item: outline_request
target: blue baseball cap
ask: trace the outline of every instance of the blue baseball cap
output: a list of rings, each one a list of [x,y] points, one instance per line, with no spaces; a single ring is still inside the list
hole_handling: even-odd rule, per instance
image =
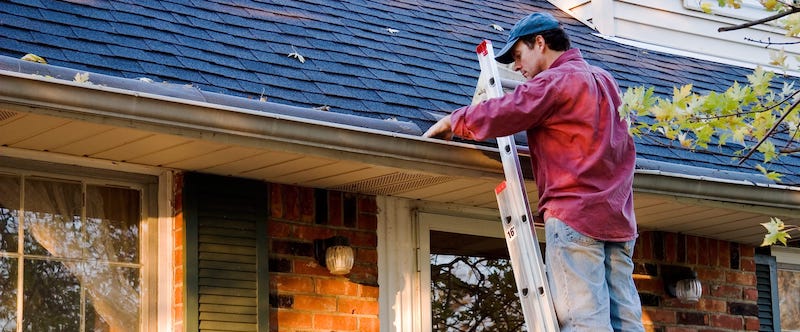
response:
[[[544,12],[537,12],[531,14],[517,22],[512,29],[508,37],[506,45],[499,52],[495,59],[498,62],[505,64],[513,62],[513,56],[510,52],[520,37],[538,33],[548,30],[559,28],[559,23],[551,14]]]

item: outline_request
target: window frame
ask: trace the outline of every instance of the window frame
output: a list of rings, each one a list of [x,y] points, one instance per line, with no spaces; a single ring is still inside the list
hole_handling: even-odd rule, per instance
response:
[[[707,2],[712,3],[712,14],[725,17],[746,21],[750,21],[763,18],[772,15],[756,0],[743,0],[741,7],[737,9],[726,6],[724,7],[719,7],[716,0],[683,0],[683,7],[689,10],[705,13],[701,7],[702,3]],[[768,22],[767,25],[776,26],[775,22]]]
[[[145,174],[138,174],[71,165],[67,165],[31,160],[25,160],[8,157],[0,157],[0,174],[17,177],[23,180],[20,184],[24,186],[24,178],[51,179],[58,181],[70,181],[80,183],[84,192],[89,185],[124,188],[138,191],[140,200],[140,224],[139,253],[141,300],[140,309],[140,326],[139,331],[158,331],[159,316],[157,303],[159,299],[158,288],[159,257],[158,252],[159,235],[158,228],[158,207],[159,177]],[[25,258],[26,254],[16,252],[3,257]],[[17,310],[22,307],[23,294],[18,292]],[[25,285],[18,283],[17,288],[22,289]],[[18,330],[22,328],[22,324],[17,324]]]
[[[432,328],[431,305],[430,248],[430,231],[437,231],[500,238],[504,238],[504,233],[502,225],[499,220],[481,219],[477,218],[422,212],[417,212],[417,219],[418,223],[417,228],[417,263],[419,274],[419,307],[420,329],[424,332],[430,332]]]

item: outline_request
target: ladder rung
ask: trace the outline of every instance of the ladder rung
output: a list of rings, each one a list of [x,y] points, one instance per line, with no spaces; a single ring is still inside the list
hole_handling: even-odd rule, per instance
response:
[[[508,88],[509,89],[516,89],[516,87],[524,83],[520,81],[511,79],[501,78],[500,81],[501,81],[501,85],[504,89]]]

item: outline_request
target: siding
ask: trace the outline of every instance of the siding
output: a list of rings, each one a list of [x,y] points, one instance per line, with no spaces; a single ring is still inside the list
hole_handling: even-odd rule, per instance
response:
[[[569,10],[578,18],[585,21],[593,21],[598,27],[607,27],[599,32],[608,35],[682,51],[697,53],[707,56],[731,61],[769,66],[769,51],[763,43],[758,43],[750,40],[779,42],[792,41],[797,42],[796,38],[784,37],[784,30],[763,24],[750,28],[725,32],[717,32],[719,27],[745,23],[744,19],[732,17],[727,14],[745,17],[750,16],[766,17],[773,13],[758,8],[726,10],[726,14],[708,14],[685,7],[684,3],[691,4],[693,0],[688,1],[678,0],[552,0],[556,5]],[[800,54],[800,45],[776,45],[769,48],[778,50],[783,46],[788,54],[787,62],[790,69],[796,69],[799,63],[793,57]],[[603,13],[605,17],[594,17],[598,14],[592,9],[593,3],[602,3],[614,13],[610,15]],[[595,22],[599,19],[609,19],[613,21],[609,23]],[[719,10],[714,2],[714,10]]]

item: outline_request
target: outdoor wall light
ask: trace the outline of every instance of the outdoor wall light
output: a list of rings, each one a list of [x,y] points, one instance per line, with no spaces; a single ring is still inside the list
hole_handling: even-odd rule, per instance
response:
[[[315,253],[315,257],[320,265],[327,267],[330,273],[336,275],[342,275],[350,273],[354,263],[354,251],[346,237],[339,236],[335,236],[330,238],[324,239],[314,240]]]
[[[702,295],[702,286],[701,281],[697,278],[697,274],[688,267],[676,266],[662,266],[662,276],[665,287],[668,294],[679,299],[681,302],[690,303],[697,303]]]

